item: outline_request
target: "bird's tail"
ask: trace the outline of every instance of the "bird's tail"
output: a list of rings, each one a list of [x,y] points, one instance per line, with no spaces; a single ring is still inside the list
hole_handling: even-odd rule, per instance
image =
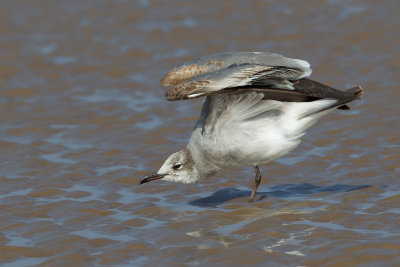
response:
[[[346,95],[352,96],[354,98],[351,100],[358,99],[362,98],[363,92],[363,90],[361,86],[357,86],[355,87],[354,87],[345,91]]]
[[[350,109],[346,104],[352,101],[357,99],[361,99],[363,94],[363,90],[361,86],[358,86],[351,88],[343,92],[343,96],[341,98],[337,99],[337,101],[329,105],[311,111],[302,115],[301,118],[304,118],[314,114],[323,112],[324,111],[332,109],[332,110],[335,108],[345,110],[350,110]]]

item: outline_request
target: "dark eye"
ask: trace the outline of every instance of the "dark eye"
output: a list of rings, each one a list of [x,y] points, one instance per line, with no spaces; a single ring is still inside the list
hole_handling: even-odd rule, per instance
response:
[[[174,164],[173,169],[178,170],[176,169],[181,169],[182,168],[182,164],[178,163],[175,163],[177,164]]]

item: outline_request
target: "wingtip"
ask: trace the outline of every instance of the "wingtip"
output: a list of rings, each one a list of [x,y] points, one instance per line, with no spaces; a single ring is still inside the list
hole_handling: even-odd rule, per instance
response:
[[[188,80],[196,76],[201,75],[206,73],[210,70],[209,69],[208,65],[201,65],[193,63],[194,64],[185,64],[173,69],[166,74],[161,80],[161,85],[166,87],[169,86],[174,86],[178,84]]]
[[[168,73],[161,79],[160,84],[165,87],[170,86],[172,86],[173,85],[171,81],[172,80],[171,77],[171,72]]]
[[[170,71],[161,79],[160,84],[165,87],[174,86],[187,79],[188,78],[183,75],[176,69],[178,68],[175,68]]]
[[[169,90],[165,93],[165,98],[169,101],[177,101],[187,99],[187,97],[181,89],[180,91],[179,85],[178,87],[174,87]]]
[[[169,86],[167,80],[166,82],[165,77],[163,77],[160,82],[161,86],[165,87]]]
[[[173,90],[170,90],[165,93],[165,97],[167,101],[175,101],[179,100],[179,99],[175,93],[174,94]]]

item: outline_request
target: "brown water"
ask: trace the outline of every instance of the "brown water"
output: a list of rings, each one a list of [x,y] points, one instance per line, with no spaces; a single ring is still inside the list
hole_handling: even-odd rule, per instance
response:
[[[171,266],[194,265],[323,266],[392,266],[400,263],[400,74],[399,1],[286,1],[290,6],[280,1],[165,1],[1,1],[0,17],[0,266]],[[298,149],[275,162],[262,167],[263,179],[254,207],[247,204],[253,179],[253,168],[228,170],[200,184],[189,185],[155,182],[139,186],[138,181],[146,172],[157,170],[169,154],[185,146],[198,115],[202,100],[168,103],[158,82],[170,68],[199,56],[222,51],[270,51],[310,61],[314,70],[313,78],[342,89],[361,84],[365,89],[365,99],[351,104],[352,112],[336,111],[311,129]]]

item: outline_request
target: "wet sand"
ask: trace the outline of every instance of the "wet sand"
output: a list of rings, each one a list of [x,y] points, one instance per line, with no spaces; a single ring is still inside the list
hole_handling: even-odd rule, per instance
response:
[[[279,1],[173,2],[153,1],[10,1],[4,1],[0,13],[0,266],[186,266],[207,265],[228,266],[394,266],[400,262],[400,132],[399,47],[400,4],[396,1],[290,1],[290,6]],[[361,85],[365,90],[364,98],[351,104],[352,111],[336,111],[310,129],[302,144],[290,154],[260,168],[263,176],[254,207],[247,204],[253,180],[253,168],[228,170],[199,184],[185,185],[159,181],[139,186],[139,179],[148,172],[157,170],[169,154],[185,146],[200,110],[202,99],[171,103],[166,101],[159,81],[170,68],[197,57],[223,51],[268,51],[309,61],[314,71],[312,78],[340,89]]]

